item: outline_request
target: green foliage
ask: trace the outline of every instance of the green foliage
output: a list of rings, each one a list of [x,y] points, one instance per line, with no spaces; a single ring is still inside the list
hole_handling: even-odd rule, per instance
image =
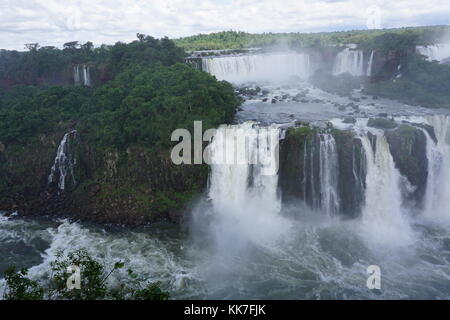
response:
[[[19,270],[14,267],[9,267],[5,272],[4,278],[7,285],[4,295],[4,300],[39,300],[43,299],[44,295],[44,289],[35,281],[31,280],[27,278],[28,270],[24,268]]]
[[[110,271],[106,271],[104,266],[90,256],[86,250],[82,249],[70,252],[65,257],[61,251],[57,253],[55,261],[51,262],[51,278],[41,286],[37,281],[30,280],[27,276],[28,270],[26,269],[17,270],[13,267],[9,268],[5,273],[6,288],[4,299],[9,300],[40,300],[45,299],[68,300],[98,300],[111,299],[152,300],[167,300],[170,296],[168,292],[162,291],[160,282],[150,283],[138,276],[135,272],[130,269],[127,270],[128,279],[126,281],[114,286],[108,286],[107,280],[117,270],[124,268],[125,264],[121,261],[117,261],[113,266]],[[80,268],[81,274],[80,283],[81,281],[80,289],[67,289],[67,279],[71,276],[67,272],[68,266],[76,266]]]
[[[62,50],[55,47],[34,47],[27,52],[0,50],[0,87],[11,87],[19,85],[40,85],[45,84],[52,85],[72,83],[73,65],[82,64],[89,64],[97,70],[96,78],[99,83],[109,80],[132,65],[151,66],[155,64],[161,64],[167,66],[183,61],[184,51],[167,38],[158,39],[148,36],[138,34],[138,39],[128,44],[119,42],[114,45],[103,45],[95,49],[91,41],[81,45],[77,41],[67,42]]]
[[[204,50],[241,49],[243,48],[262,47],[280,44],[288,45],[293,48],[308,47],[316,47],[348,43],[360,44],[369,47],[371,40],[379,36],[386,34],[401,35],[406,35],[411,38],[422,44],[427,44],[435,42],[450,29],[448,26],[435,26],[431,27],[414,27],[393,29],[371,30],[357,30],[337,32],[305,33],[272,33],[252,34],[244,32],[230,31],[207,34],[201,34],[173,40],[177,45],[189,51]]]
[[[192,131],[194,120],[202,120],[204,129],[218,126],[222,123],[231,121],[239,102],[235,96],[231,85],[225,82],[218,82],[208,74],[194,69],[184,64],[176,64],[169,67],[158,66],[150,68],[132,68],[122,73],[112,82],[98,89],[94,94],[93,103],[96,107],[95,113],[90,116],[86,123],[86,128],[90,133],[94,141],[105,146],[115,146],[121,148],[134,144],[141,144],[149,147],[156,146],[168,146],[172,144],[170,138],[172,131],[178,128],[185,128]]]
[[[66,258],[63,257],[63,253],[59,252],[56,256],[56,260],[51,263],[52,273],[51,286],[53,289],[51,293],[52,296],[58,299],[81,300],[94,300],[105,299],[107,295],[106,281],[111,273],[120,267],[120,264],[116,263],[111,271],[107,274],[106,274],[103,266],[92,258],[85,250],[77,250],[77,251],[69,253]],[[67,287],[67,279],[68,277],[67,268],[73,265],[78,266],[81,271],[81,289],[77,290],[69,290]]]
[[[134,144],[143,145],[149,148],[156,147],[166,147],[172,144],[170,137],[173,130],[180,128],[192,130],[194,120],[202,120],[204,130],[232,120],[236,108],[240,103],[229,83],[219,82],[212,76],[184,64],[144,66],[137,64],[120,73],[113,81],[97,88],[73,87],[52,87],[48,89],[29,87],[18,87],[3,94],[1,99],[0,114],[0,141],[5,144],[22,144],[39,135],[51,133],[62,123],[68,123],[78,127],[83,136],[97,146],[105,148],[125,148]]]
[[[450,66],[433,62],[426,61],[424,57],[414,53],[412,53],[403,59],[402,66],[402,77],[396,79],[371,83],[367,88],[367,93],[374,95],[395,99],[409,104],[432,108],[450,108]]]

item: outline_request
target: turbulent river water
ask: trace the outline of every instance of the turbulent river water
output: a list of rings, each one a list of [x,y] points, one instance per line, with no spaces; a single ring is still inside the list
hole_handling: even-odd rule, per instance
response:
[[[450,299],[450,211],[446,205],[450,192],[450,153],[448,131],[449,118],[444,112],[428,110],[382,99],[364,98],[359,107],[364,113],[351,126],[342,121],[352,110],[335,107],[352,101],[311,87],[302,80],[286,83],[258,83],[262,91],[245,102],[236,117],[234,125],[220,128],[211,146],[212,157],[222,158],[227,137],[223,133],[225,129],[256,127],[256,134],[250,142],[250,152],[270,162],[268,131],[262,130],[268,125],[283,139],[283,127],[299,120],[320,124],[329,121],[339,128],[351,128],[358,136],[366,155],[365,200],[361,215],[355,219],[344,219],[335,213],[338,209],[336,174],[336,145],[331,134],[320,135],[320,182],[321,198],[316,209],[301,203],[282,204],[278,184],[278,174],[263,175],[264,168],[258,165],[236,164],[212,164],[208,189],[187,214],[190,218],[181,226],[161,224],[132,229],[123,227],[101,226],[67,220],[56,220],[0,214],[0,276],[8,265],[29,266],[31,278],[44,278],[49,270],[49,264],[59,250],[69,251],[85,247],[95,258],[110,265],[119,260],[124,260],[127,266],[152,281],[158,281],[177,299]],[[403,178],[396,167],[382,131],[367,128],[367,118],[380,112],[388,114],[396,119],[429,124],[435,128],[436,142],[427,134],[428,181],[424,209],[418,214],[402,202]],[[230,68],[233,79],[239,78],[241,71],[246,81],[253,76],[252,70],[260,61],[278,62],[282,56],[255,59],[241,58],[237,61],[207,61],[218,78]],[[309,60],[303,56],[287,56],[286,64],[275,72],[291,70],[300,75],[309,74]],[[368,290],[366,268],[375,264],[381,268],[381,290]],[[127,273],[120,271],[111,278],[112,282],[119,280]],[[377,138],[375,148],[369,138],[368,131]],[[270,74],[258,69],[256,73],[258,77]],[[362,58],[353,58],[359,69]],[[303,101],[292,99],[301,92]],[[354,97],[363,97],[362,93],[355,91]]]

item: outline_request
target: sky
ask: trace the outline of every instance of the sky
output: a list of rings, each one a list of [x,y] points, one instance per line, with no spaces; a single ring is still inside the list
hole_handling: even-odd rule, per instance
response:
[[[0,48],[7,49],[24,50],[24,44],[37,42],[42,46],[51,45],[59,47],[70,41],[86,42],[91,41],[97,46],[103,43],[112,44],[118,41],[128,42],[134,40],[138,32],[153,36],[174,38],[202,33],[208,33],[229,30],[244,31],[253,33],[272,32],[314,32],[430,25],[450,24],[450,0],[409,1],[405,0],[0,0]]]

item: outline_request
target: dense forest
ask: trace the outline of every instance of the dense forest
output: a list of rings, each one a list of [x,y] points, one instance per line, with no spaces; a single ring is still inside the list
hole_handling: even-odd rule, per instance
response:
[[[216,81],[214,77],[184,63],[184,51],[167,38],[158,39],[138,34],[138,40],[128,44],[121,43],[94,48],[90,45],[66,44],[63,49],[32,46],[28,52],[2,52],[0,84],[0,197],[1,209],[22,208],[29,205],[29,211],[70,211],[66,200],[54,186],[47,186],[47,177],[62,137],[68,132],[76,130],[79,137],[77,156],[78,164],[70,190],[70,206],[79,213],[83,211],[87,219],[98,221],[115,220],[122,223],[138,223],[154,219],[156,213],[161,218],[180,209],[197,192],[204,186],[207,173],[205,166],[195,166],[191,168],[177,167],[170,162],[171,137],[172,131],[178,128],[192,129],[194,120],[202,121],[205,130],[231,121],[240,102],[230,83]],[[91,65],[93,86],[73,86],[73,65],[81,63]],[[64,203],[62,207],[49,209],[42,205],[50,203],[48,192]],[[68,70],[68,81],[52,81],[62,70]],[[92,196],[92,188],[97,197]]]
[[[214,127],[221,123],[230,121],[238,103],[229,84],[216,81],[212,76],[194,69],[183,63],[183,50],[175,46],[171,40],[165,39],[158,40],[151,37],[142,38],[129,44],[118,43],[106,49],[104,45],[97,49],[64,45],[64,49],[34,48],[29,52],[20,54],[13,63],[8,58],[0,59],[0,65],[4,68],[3,77],[11,79],[12,75],[18,74],[14,80],[19,82],[24,79],[19,74],[27,74],[33,80],[50,70],[56,72],[66,65],[87,62],[98,65],[115,79],[93,88],[76,86],[15,86],[8,90],[0,90],[0,120],[3,124],[0,130],[0,140],[4,144],[25,142],[29,138],[52,130],[58,123],[70,121],[79,122],[82,130],[86,130],[89,137],[99,145],[124,148],[134,143],[142,143],[148,146],[165,145],[170,141],[170,133],[176,128],[190,128],[194,119],[199,120],[203,119],[207,127]]]
[[[447,34],[450,30],[450,26],[436,26],[430,27],[410,27],[394,29],[360,30],[336,32],[308,33],[268,33],[254,34],[238,31],[229,31],[207,34],[201,34],[173,40],[177,45],[188,51],[203,50],[213,50],[238,49],[270,46],[280,44],[286,45],[293,48],[310,47],[320,47],[330,45],[336,45],[348,43],[361,44],[369,41],[383,34],[391,34],[400,35],[408,37],[413,36],[416,40],[417,44],[425,45],[437,42],[443,36]]]

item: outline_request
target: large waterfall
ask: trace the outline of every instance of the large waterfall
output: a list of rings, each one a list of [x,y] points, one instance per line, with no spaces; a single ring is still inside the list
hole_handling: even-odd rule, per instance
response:
[[[74,66],[74,84],[77,85],[91,86],[90,69],[91,68],[87,65],[78,65]]]
[[[56,183],[58,189],[62,190],[66,190],[66,179],[72,179],[73,184],[75,181],[74,174],[73,170],[76,163],[76,159],[75,159],[71,149],[71,139],[76,138],[77,131],[73,129],[73,131],[66,133],[63,137],[58,147],[55,159],[48,178],[48,184]]]
[[[300,53],[272,53],[270,54],[240,55],[241,56],[226,56],[210,58],[204,58],[202,62],[202,69],[207,72],[215,76],[220,80],[226,80],[235,83],[239,83],[249,81],[281,81],[289,79],[292,76],[297,76],[304,79],[308,78],[311,73],[311,67],[309,55]]]
[[[439,44],[427,46],[417,46],[417,52],[422,55],[426,56],[429,61],[433,61],[435,60],[441,62],[445,59],[450,57],[450,43],[442,43],[444,44]]]
[[[375,136],[375,143],[371,143],[368,135],[362,135],[361,140],[366,156],[367,169],[366,182],[365,205],[362,213],[362,217],[365,229],[369,236],[375,238],[377,242],[392,243],[408,243],[411,239],[411,232],[402,204],[402,196],[400,188],[400,174],[391,155],[389,146],[384,136],[381,134]]]
[[[320,177],[321,203],[322,209],[330,216],[338,214],[340,209],[338,187],[338,171],[339,169],[338,158],[335,139],[331,134],[320,134]]]
[[[214,225],[219,246],[224,250],[231,246],[235,249],[234,245],[238,239],[261,241],[272,235],[276,235],[279,229],[281,219],[278,215],[281,207],[278,191],[278,161],[277,157],[279,136],[279,129],[275,126],[264,128],[251,123],[245,123],[237,126],[223,126],[218,129],[210,146],[211,158],[211,170],[208,195],[211,201],[216,220]]]
[[[338,75],[344,73],[349,73],[354,76],[360,76],[364,75],[364,56],[363,51],[359,50],[354,50],[347,48],[337,54],[333,68],[333,74]]]
[[[366,75],[369,77],[372,75],[372,66],[373,68],[374,53],[376,52],[372,51],[369,59],[368,64]]]
[[[450,198],[450,142],[449,121],[449,117],[439,116],[432,116],[427,119],[429,124],[433,126],[437,142],[432,139],[427,131],[423,130],[427,138],[427,148],[428,170],[427,188],[425,198],[424,212],[426,217],[433,219],[444,220],[450,220],[450,211],[448,208],[448,202]]]

